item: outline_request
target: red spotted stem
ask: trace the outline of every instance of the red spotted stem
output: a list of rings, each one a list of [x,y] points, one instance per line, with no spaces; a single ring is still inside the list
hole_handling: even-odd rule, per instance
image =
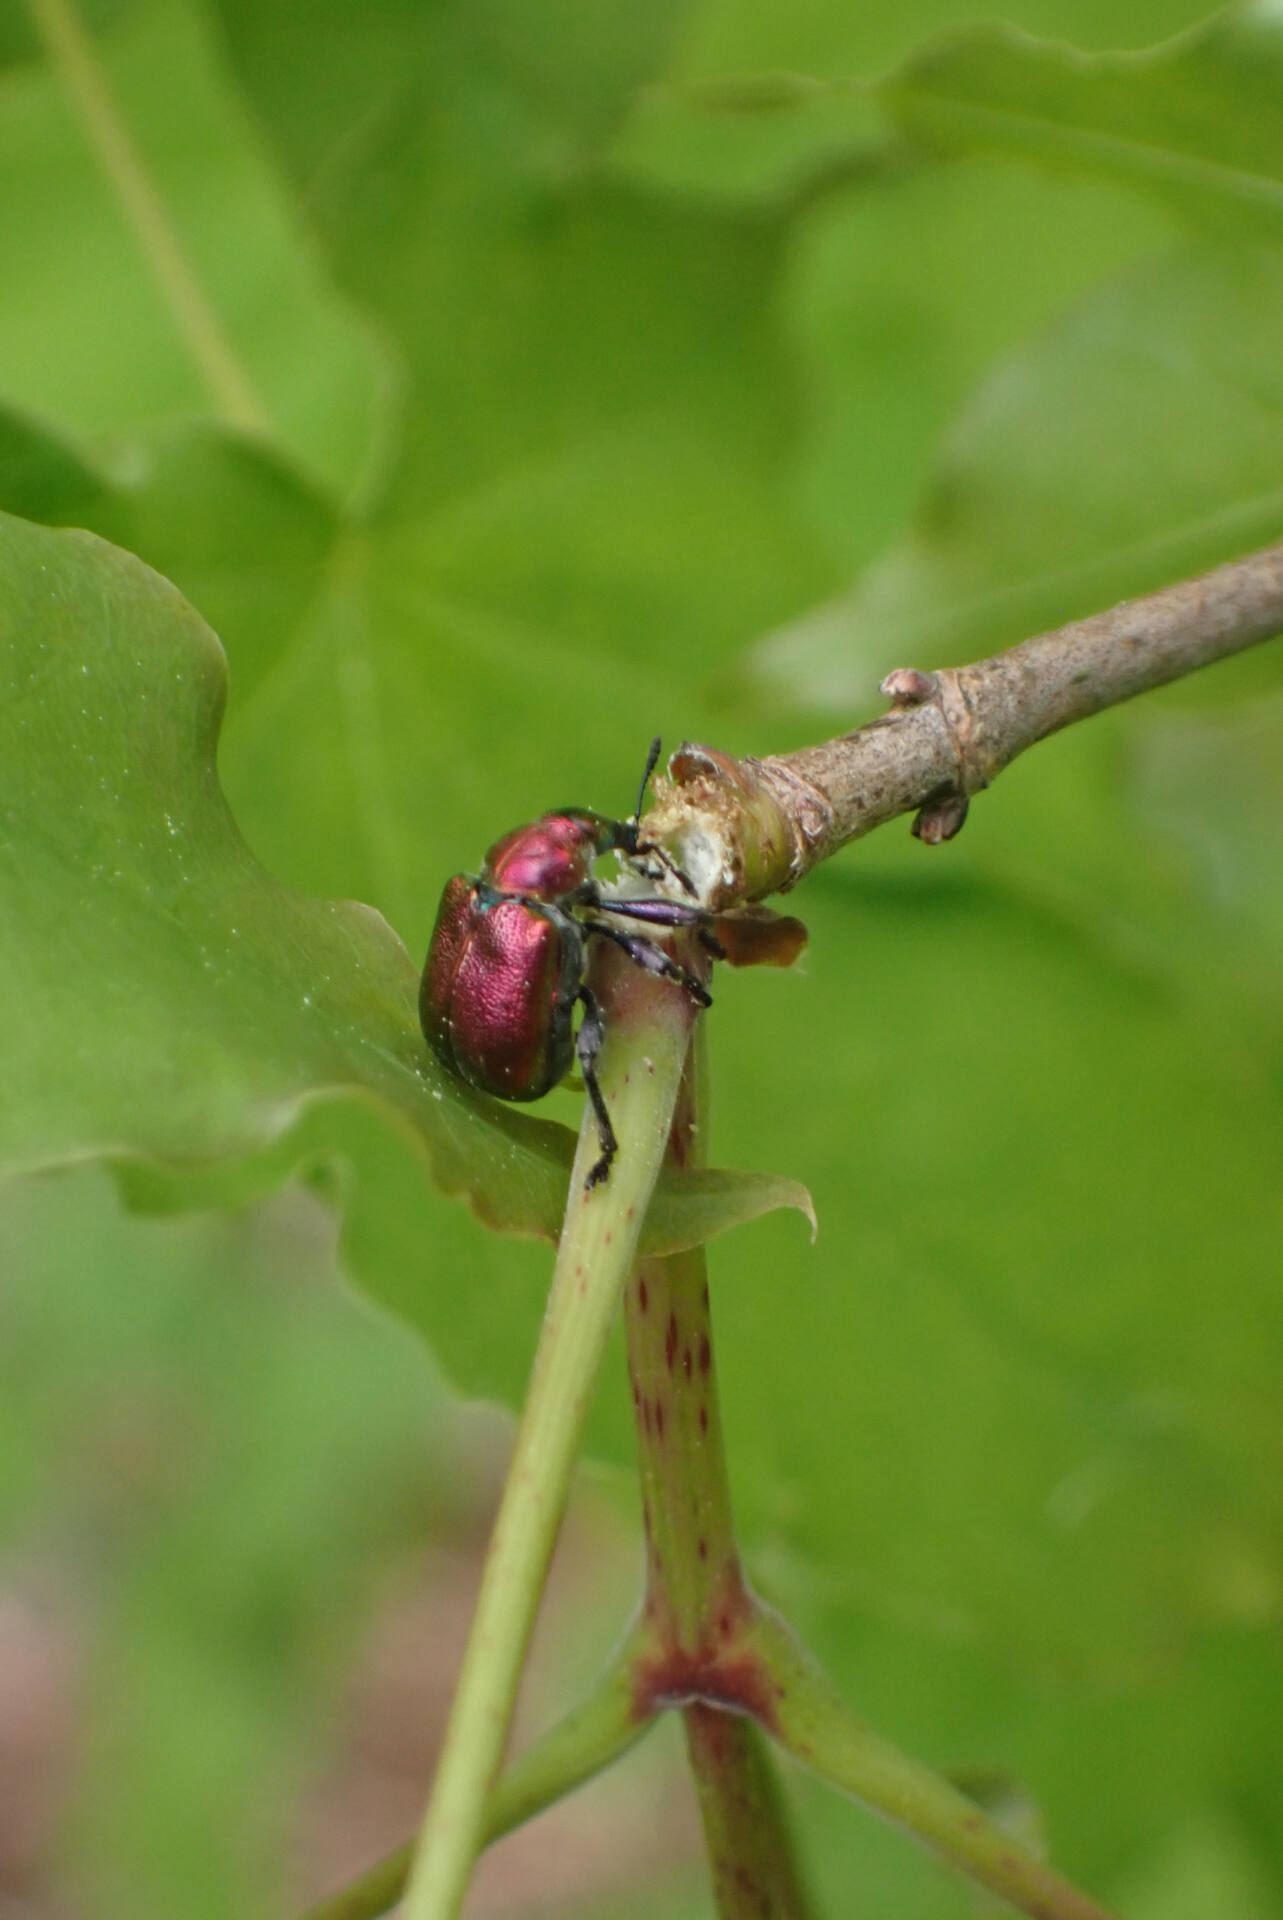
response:
[[[735,1538],[714,1365],[706,1259],[703,1247],[642,1263],[624,1298],[628,1357],[636,1426],[647,1559],[644,1623],[650,1639],[637,1652],[634,1681],[639,1712],[680,1706],[720,1920],[755,1920],[768,1913],[780,1920],[805,1920],[810,1912],[774,1771],[758,1721],[770,1725],[769,1678],[744,1664],[737,1642],[753,1604],[745,1588]],[[694,1057],[703,1055],[701,1034],[682,1086],[669,1144],[670,1163],[690,1167],[705,1158]]]

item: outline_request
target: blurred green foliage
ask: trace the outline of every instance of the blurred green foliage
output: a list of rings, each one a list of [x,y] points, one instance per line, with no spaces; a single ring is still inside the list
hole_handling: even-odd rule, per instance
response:
[[[611,6],[162,0],[96,9],[94,55],[272,431],[256,446],[228,431],[58,82],[13,6],[0,8],[0,507],[105,533],[171,577],[222,636],[232,671],[221,779],[252,850],[290,889],[373,903],[418,956],[444,879],[508,826],[563,800],[622,809],[650,733],[774,751],[859,720],[889,666],[954,662],[1278,536],[1283,504],[1283,15],[1263,3],[1216,14],[1172,0],[1015,0],[1007,29],[979,26],[956,0]],[[961,842],[932,854],[893,829],[832,862],[799,898],[813,946],[797,976],[725,979],[711,1020],[717,1160],[791,1173],[813,1187],[823,1229],[815,1250],[783,1219],[740,1233],[713,1257],[733,1478],[750,1561],[874,1723],[936,1763],[1001,1763],[1030,1787],[1063,1870],[1141,1920],[1267,1920],[1283,1912],[1280,1622],[1283,1350],[1281,673],[1274,647],[1044,745],[977,804]],[[118,1215],[88,1174],[47,1208],[22,1199],[2,1298],[28,1334],[7,1361],[5,1501],[16,1540],[79,1497],[85,1446],[47,1408],[82,1395],[85,1362],[183,1379],[192,1344],[244,1465],[187,1512],[149,1506],[116,1645],[118,1679],[149,1724],[83,1787],[80,1859],[98,1912],[227,1914],[275,1897],[260,1798],[316,1722],[312,1645],[359,1588],[364,1502],[432,1457],[412,1410],[438,1391],[418,1350],[373,1319],[298,1335],[216,1239],[203,1266],[175,1227]],[[541,1310],[546,1253],[490,1234],[427,1186],[403,1139],[362,1111],[326,1131],[326,1165],[343,1155],[348,1273],[419,1328],[463,1391],[516,1398]],[[938,1920],[973,1909],[897,1839],[803,1786],[797,1798],[827,1906]],[[628,1461],[627,1403],[616,1361],[593,1419],[597,1457]],[[223,1166],[222,1197],[247,1199],[318,1144],[301,1136],[264,1167]],[[345,1521],[334,1440],[358,1490]]]

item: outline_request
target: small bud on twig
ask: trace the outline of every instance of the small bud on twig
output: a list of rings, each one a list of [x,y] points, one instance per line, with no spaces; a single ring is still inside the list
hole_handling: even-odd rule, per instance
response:
[[[890,699],[894,708],[902,708],[921,705],[937,692],[936,677],[913,668],[898,668],[892,670],[880,683],[880,692]]]
[[[927,845],[938,845],[956,836],[966,821],[970,801],[966,795],[954,793],[947,795],[938,802],[922,808],[916,816],[911,827],[911,834]]]

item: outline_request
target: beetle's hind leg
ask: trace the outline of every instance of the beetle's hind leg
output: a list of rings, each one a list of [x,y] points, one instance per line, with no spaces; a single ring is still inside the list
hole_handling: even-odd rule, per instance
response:
[[[706,1008],[712,1006],[712,998],[705,986],[662,949],[642,936],[625,933],[603,921],[586,921],[585,931],[607,938],[625,952],[633,962],[654,975],[672,980],[684,987],[699,1007]]]
[[[575,1041],[575,1050],[586,1092],[592,1105],[597,1122],[601,1152],[584,1185],[589,1192],[608,1178],[611,1165],[618,1150],[618,1143],[596,1072],[596,1060],[605,1037],[604,1021],[595,996],[586,986],[580,986],[577,997],[584,1011]]]

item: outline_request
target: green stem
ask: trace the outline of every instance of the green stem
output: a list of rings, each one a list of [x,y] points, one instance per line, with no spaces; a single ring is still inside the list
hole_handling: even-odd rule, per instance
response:
[[[612,953],[603,955],[598,987],[609,1024],[598,1073],[619,1139],[619,1152],[608,1182],[589,1193],[584,1184],[599,1150],[590,1109],[585,1114],[549,1303],[503,1496],[488,1551],[472,1629],[406,1894],[405,1920],[455,1920],[484,1834],[486,1801],[504,1751],[520,1674],[548,1562],[564,1510],[574,1460],[608,1332],[661,1163],[685,1058],[692,1016],[689,996]]]
[[[849,1709],[786,1625],[767,1608],[756,1606],[742,1636],[773,1683],[769,1726],[777,1741],[805,1767],[907,1831],[964,1874],[1036,1920],[1112,1920],[1106,1909],[1065,1881],[949,1782],[869,1729]]]
[[[589,1696],[535,1742],[505,1770],[487,1804],[481,1840],[484,1846],[516,1828],[619,1758],[653,1722],[653,1717],[637,1713],[632,1670],[640,1633],[634,1628]],[[413,1849],[407,1842],[337,1893],[307,1910],[300,1920],[376,1920],[397,1904],[405,1892]]]
[[[113,97],[90,36],[72,0],[26,0],[31,18],[140,248],[181,337],[216,406],[229,425],[261,438],[271,432],[269,417],[186,256],[160,196]]]

